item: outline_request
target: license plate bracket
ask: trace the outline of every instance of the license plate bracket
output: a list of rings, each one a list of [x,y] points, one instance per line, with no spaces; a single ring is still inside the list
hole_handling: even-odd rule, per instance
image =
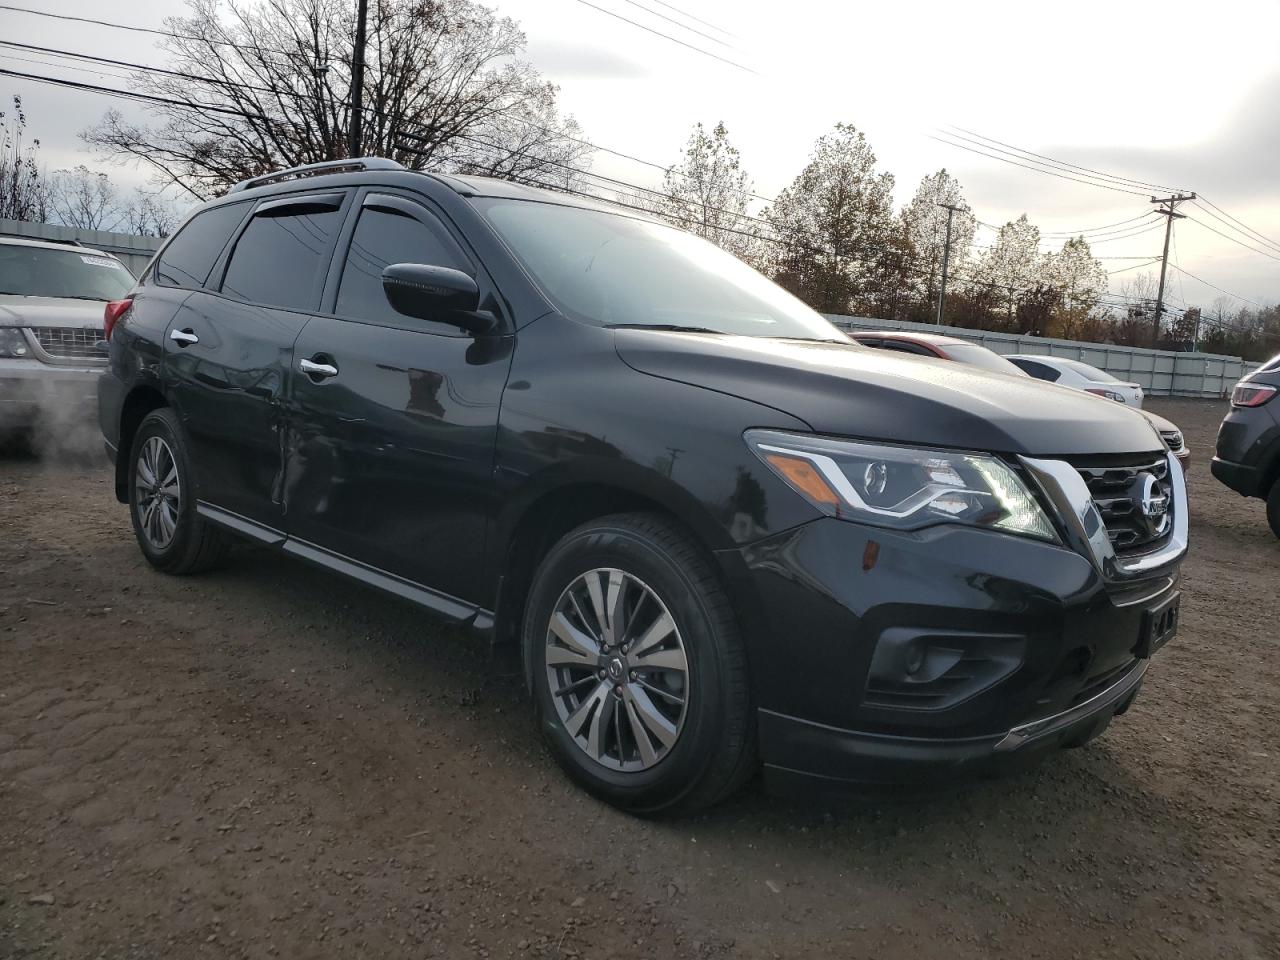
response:
[[[1153,608],[1144,611],[1138,643],[1134,651],[1137,658],[1148,659],[1177,633],[1180,615],[1180,593],[1176,592]]]

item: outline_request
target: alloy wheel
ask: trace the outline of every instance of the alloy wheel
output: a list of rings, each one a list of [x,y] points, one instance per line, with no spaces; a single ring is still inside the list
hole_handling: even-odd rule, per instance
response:
[[[652,768],[668,755],[676,743],[688,711],[690,688],[688,659],[678,626],[660,597],[639,578],[616,568],[596,568],[577,577],[562,593],[553,610],[546,636],[545,659],[549,688],[560,721],[576,745],[594,761],[615,771],[636,772]]]
[[[144,441],[136,463],[135,502],[140,528],[149,545],[155,550],[164,550],[172,543],[177,531],[181,493],[177,464],[172,450],[166,441],[158,436],[151,436]]]

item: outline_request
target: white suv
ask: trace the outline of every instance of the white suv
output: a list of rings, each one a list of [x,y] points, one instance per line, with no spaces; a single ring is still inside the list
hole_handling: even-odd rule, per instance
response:
[[[0,433],[28,431],[65,435],[70,429],[96,427],[96,382],[107,362],[102,346],[105,305],[126,295],[135,280],[124,264],[108,253],[78,245],[0,236]]]

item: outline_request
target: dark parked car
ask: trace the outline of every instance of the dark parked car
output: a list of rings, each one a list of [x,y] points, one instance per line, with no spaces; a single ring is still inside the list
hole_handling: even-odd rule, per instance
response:
[[[1275,399],[1280,387],[1280,355],[1234,386],[1231,398],[1231,408],[1221,425],[1211,469],[1217,479],[1243,496],[1263,499],[1266,503],[1268,522],[1273,532],[1280,538],[1280,402]]]
[[[865,346],[922,356],[930,356],[978,366],[991,372],[1015,376],[1031,376],[1049,382],[1060,382],[1056,371],[1037,361],[1028,361],[1021,357],[1006,358],[984,346],[952,336],[916,332],[855,330],[850,333],[851,338]],[[1185,470],[1190,464],[1190,453],[1181,430],[1166,418],[1139,408],[1134,411],[1143,416],[1154,428]],[[1105,396],[1105,392],[1089,389],[1083,392]]]
[[[158,570],[190,574],[223,559],[230,535],[251,538],[421,605],[501,643],[518,642],[542,731],[563,769],[596,795],[638,813],[695,809],[725,797],[763,764],[771,784],[819,788],[876,781],[947,779],[1015,764],[1091,739],[1132,702],[1155,650],[1174,633],[1188,524],[1183,474],[1142,419],[1028,380],[867,351],[740,261],[697,238],[618,209],[501,181],[409,172],[377,159],[293,170],[244,183],[195,212],[157,256],[111,325],[109,374],[101,382],[101,423],[142,552]]]

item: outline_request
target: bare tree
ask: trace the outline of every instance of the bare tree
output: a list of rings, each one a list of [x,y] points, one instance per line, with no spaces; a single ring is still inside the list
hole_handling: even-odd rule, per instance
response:
[[[348,157],[356,4],[339,0],[188,0],[189,16],[166,19],[170,74],[142,73],[133,80],[139,90],[174,102],[152,106],[155,125],[133,124],[113,110],[82,136],[107,156],[148,164],[162,185],[175,184],[201,198],[216,195],[239,180],[278,168]],[[558,112],[556,87],[541,80],[532,66],[520,58],[525,39],[515,22],[469,0],[372,0],[368,19],[360,154],[390,157],[410,167],[493,173],[522,180],[564,185],[588,154],[575,121]]]
[[[951,241],[949,268],[952,276],[960,275],[969,255],[976,229],[976,220],[965,201],[960,183],[943,169],[922,179],[913,198],[901,211],[901,220],[920,265],[918,291],[927,306],[932,307],[937,295],[946,240],[949,212],[943,205],[964,208],[951,215]]]
[[[659,197],[648,202],[653,211],[679,228],[696,234],[745,260],[758,258],[760,241],[753,221],[748,215],[752,183],[746,171],[741,168],[739,151],[730,143],[724,122],[719,122],[710,133],[698,122],[686,143],[681,161],[666,169]]]
[[[98,230],[117,230],[124,218],[116,187],[107,174],[90,170],[83,164],[74,168],[55,171],[50,181],[50,202],[54,216],[59,223],[72,228]]]
[[[0,218],[27,221],[44,222],[48,217],[49,210],[47,186],[41,174],[38,162],[39,139],[33,139],[29,145],[24,145],[24,137],[27,121],[21,98],[14,95],[11,112],[0,111]]]

